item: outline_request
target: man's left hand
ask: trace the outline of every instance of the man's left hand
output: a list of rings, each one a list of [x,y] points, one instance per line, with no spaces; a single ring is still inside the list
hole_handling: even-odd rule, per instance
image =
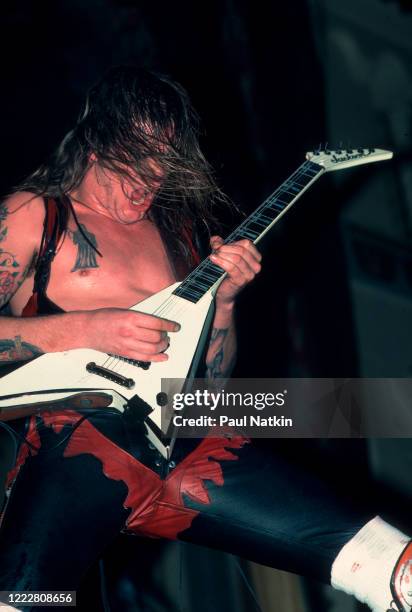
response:
[[[233,305],[235,299],[237,295],[248,283],[252,281],[261,268],[261,263],[262,256],[250,240],[245,239],[225,245],[223,239],[219,236],[212,236],[210,241],[213,252],[210,256],[211,261],[227,272],[227,275],[219,287],[216,296],[217,304]]]

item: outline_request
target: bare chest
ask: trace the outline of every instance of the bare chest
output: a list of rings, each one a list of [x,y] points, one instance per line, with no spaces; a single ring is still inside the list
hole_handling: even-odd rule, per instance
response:
[[[47,291],[48,297],[65,310],[102,308],[107,307],[129,307],[171,284],[175,281],[173,269],[159,232],[155,225],[147,220],[130,225],[122,225],[105,218],[88,215],[79,218],[80,227],[71,222],[66,236],[53,262]]]

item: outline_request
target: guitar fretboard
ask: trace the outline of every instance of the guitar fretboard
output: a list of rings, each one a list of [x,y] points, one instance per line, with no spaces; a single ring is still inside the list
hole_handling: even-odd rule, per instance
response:
[[[324,171],[323,167],[307,160],[273,193],[246,219],[225,239],[226,244],[247,238],[256,244],[263,236],[303,193]],[[194,303],[198,302],[204,294],[212,288],[224,275],[225,271],[207,258],[200,263],[179,286],[174,292],[174,294]]]

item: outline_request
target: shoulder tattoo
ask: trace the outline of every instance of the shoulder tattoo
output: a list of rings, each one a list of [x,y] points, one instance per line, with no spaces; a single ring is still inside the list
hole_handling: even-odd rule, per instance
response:
[[[20,272],[20,265],[17,260],[15,255],[9,251],[5,250],[1,245],[1,243],[5,241],[8,233],[8,228],[5,224],[9,212],[6,206],[2,205],[0,209],[0,307],[6,304],[17,290],[24,279],[24,275],[20,282],[18,280],[18,276]]]

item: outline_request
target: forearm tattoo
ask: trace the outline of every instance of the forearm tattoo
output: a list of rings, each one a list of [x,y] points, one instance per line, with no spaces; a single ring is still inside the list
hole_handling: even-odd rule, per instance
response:
[[[209,354],[206,360],[206,379],[226,378],[229,377],[234,365],[235,355],[231,355],[228,362],[222,367],[226,356],[225,351],[225,343],[229,330],[228,328],[221,329],[217,328],[213,328],[211,333],[210,340]]]
[[[76,260],[71,272],[74,272],[78,270],[94,268],[98,268],[99,266],[96,259],[96,252],[93,248],[94,246],[97,250],[97,241],[95,235],[87,230],[86,226],[83,224],[79,224],[81,230],[78,228],[77,230],[73,231],[69,229],[68,233],[72,241],[77,247],[77,253]]]
[[[0,339],[0,363],[10,363],[29,359],[41,354],[43,353],[40,348],[23,341],[20,336],[15,336],[14,340],[8,339]]]
[[[20,266],[14,254],[4,249],[0,245],[0,308],[9,302],[10,299],[17,290],[24,279],[25,272],[20,282],[18,280],[18,276],[20,272]],[[0,243],[5,241],[8,232],[8,228],[4,223],[9,213],[9,212],[6,206],[2,205],[0,208]]]

